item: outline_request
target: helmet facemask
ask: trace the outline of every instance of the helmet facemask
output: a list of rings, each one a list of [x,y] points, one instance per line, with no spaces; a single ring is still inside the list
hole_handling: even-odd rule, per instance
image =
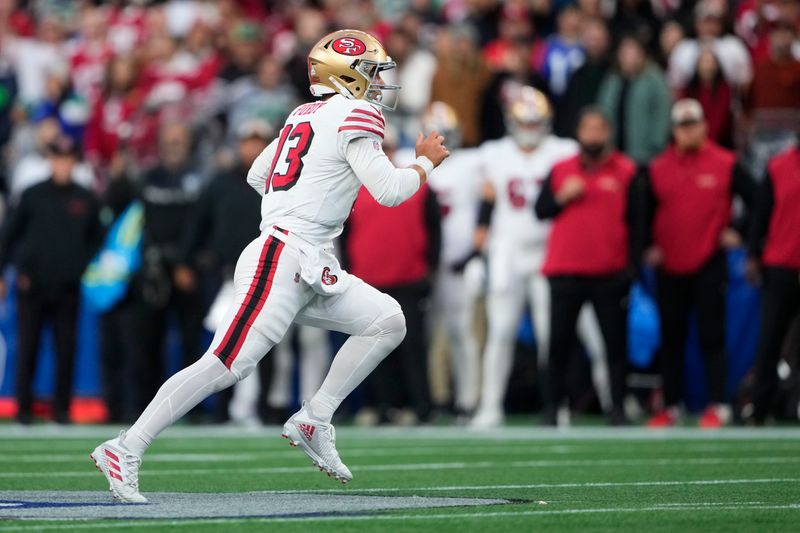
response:
[[[396,63],[387,57],[388,61],[380,62],[364,59],[356,60],[352,66],[353,69],[367,80],[367,87],[363,98],[364,100],[387,110],[394,110],[398,102],[400,85],[386,84],[380,77],[381,72],[392,70],[396,67]]]

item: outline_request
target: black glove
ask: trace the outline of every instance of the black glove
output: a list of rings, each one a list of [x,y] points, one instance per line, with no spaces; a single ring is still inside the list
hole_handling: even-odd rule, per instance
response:
[[[483,257],[480,251],[474,248],[466,257],[461,260],[456,262],[451,265],[451,271],[455,273],[462,273],[469,262],[473,259],[477,257]]]

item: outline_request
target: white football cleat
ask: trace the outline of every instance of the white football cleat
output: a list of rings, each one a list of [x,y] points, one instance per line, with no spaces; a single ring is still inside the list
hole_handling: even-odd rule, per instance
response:
[[[118,437],[107,441],[99,445],[90,455],[96,466],[105,476],[109,482],[109,488],[115,500],[125,503],[147,503],[147,499],[139,493],[138,478],[139,469],[142,459],[129,451],[122,444],[125,434],[123,430]]]
[[[500,427],[504,425],[505,419],[503,412],[501,411],[489,409],[479,409],[469,423],[469,428],[480,429],[487,429]]]
[[[290,445],[300,448],[321,471],[325,471],[329,477],[331,476],[345,484],[353,479],[353,475],[347,467],[341,460],[335,445],[335,430],[333,425],[314,419],[304,401],[302,408],[296,413],[284,424],[282,437],[289,440]]]

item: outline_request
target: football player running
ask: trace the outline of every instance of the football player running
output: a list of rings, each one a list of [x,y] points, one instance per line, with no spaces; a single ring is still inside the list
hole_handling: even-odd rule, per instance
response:
[[[477,405],[479,386],[479,353],[473,325],[476,300],[476,289],[468,286],[459,264],[472,249],[481,191],[481,175],[479,171],[479,151],[475,149],[458,149],[461,144],[461,131],[457,116],[452,107],[443,102],[432,102],[422,116],[422,131],[436,131],[445,137],[445,143],[452,154],[431,177],[429,185],[434,192],[442,211],[442,245],[434,295],[434,303],[438,325],[444,326],[448,339],[454,387],[454,408],[460,420],[472,415]]]
[[[577,153],[579,148],[575,141],[556,137],[550,133],[551,107],[545,95],[532,87],[521,87],[511,93],[506,110],[506,123],[509,134],[501,139],[485,143],[480,149],[482,157],[481,166],[485,181],[471,262],[479,261],[478,256],[485,245],[488,256],[488,284],[487,305],[488,331],[483,361],[483,377],[479,408],[470,425],[482,428],[501,426],[504,421],[503,403],[513,360],[513,348],[518,326],[527,300],[531,307],[540,366],[544,365],[548,356],[550,301],[548,281],[540,273],[551,225],[536,219],[533,207],[541,186],[554,164]],[[596,360],[603,361],[603,343],[596,320],[585,307],[579,320],[579,333],[590,352],[599,356]]]
[[[261,234],[241,253],[234,276],[236,302],[228,311],[208,350],[193,364],[168,379],[132,427],[96,447],[91,456],[108,481],[114,498],[124,502],[147,502],[139,491],[138,476],[142,456],[155,437],[206,397],[233,384],[250,374],[260,359],[282,338],[292,322],[339,331],[351,335],[337,354],[320,390],[284,424],[283,436],[300,449],[325,473],[345,483],[354,477],[338,456],[331,417],[345,397],[398,345],[405,335],[405,320],[396,301],[341,269],[333,253],[332,241],[339,234],[362,185],[383,205],[394,206],[410,198],[449,154],[439,133],[419,134],[416,145],[417,160],[407,168],[395,168],[381,148],[385,121],[381,109],[394,109],[399,86],[385,84],[380,74],[396,66],[379,41],[365,32],[341,29],[322,38],[311,50],[308,59],[310,92],[321,99],[295,108],[277,137],[259,156],[248,173],[248,182],[263,196]]]

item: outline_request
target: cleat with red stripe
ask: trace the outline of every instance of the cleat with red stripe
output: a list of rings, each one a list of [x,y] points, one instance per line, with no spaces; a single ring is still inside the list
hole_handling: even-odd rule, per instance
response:
[[[309,411],[305,403],[302,408],[289,419],[284,425],[283,436],[289,439],[291,444],[299,446],[318,468],[329,476],[345,483],[351,481],[353,477],[351,472],[341,460],[335,445],[335,430],[332,424],[316,420]]]
[[[142,459],[128,451],[122,443],[125,435],[124,430],[117,438],[109,440],[99,445],[90,455],[95,464],[96,468],[102,472],[109,482],[109,488],[115,500],[125,503],[147,503],[147,499],[140,494],[138,484],[138,474]]]

